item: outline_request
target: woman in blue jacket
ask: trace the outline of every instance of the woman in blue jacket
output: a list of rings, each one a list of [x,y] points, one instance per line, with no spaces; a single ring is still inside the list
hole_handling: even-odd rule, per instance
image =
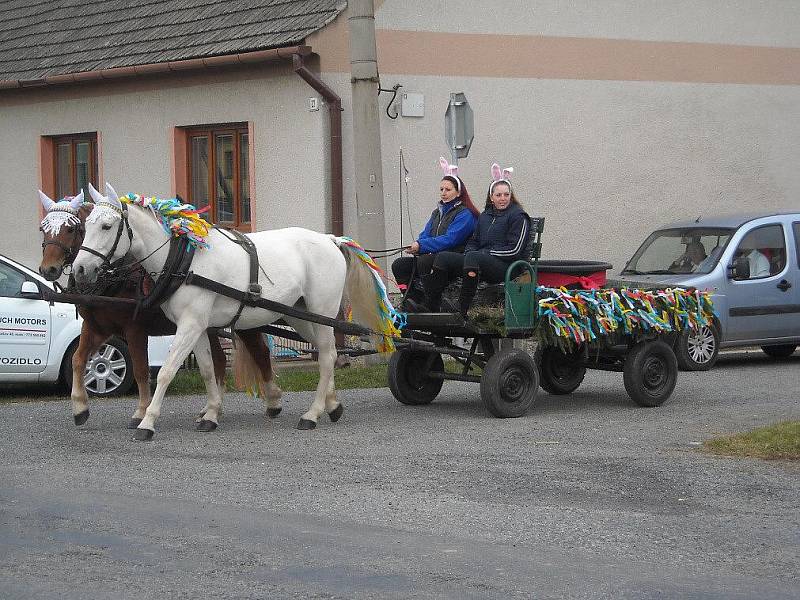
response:
[[[451,280],[464,276],[459,301],[459,310],[465,317],[474,298],[480,279],[493,283],[503,282],[507,267],[516,260],[524,259],[529,235],[529,218],[517,199],[508,177],[514,171],[510,168],[503,170],[495,163],[492,167],[493,180],[488,190],[484,212],[479,217],[477,226],[465,249],[465,254],[442,252],[437,255],[430,275],[425,279],[426,310],[439,313],[443,291]]]
[[[408,247],[406,252],[412,256],[399,258],[392,263],[393,274],[398,284],[404,284],[410,288],[406,297],[407,308],[415,309],[417,302],[423,301],[423,294],[419,279],[429,274],[438,253],[445,251],[462,254],[466,242],[472,236],[479,213],[472,201],[464,183],[457,175],[457,166],[450,165],[442,156],[440,163],[444,173],[440,183],[440,198],[438,203],[419,238]],[[415,281],[411,281],[413,272]]]

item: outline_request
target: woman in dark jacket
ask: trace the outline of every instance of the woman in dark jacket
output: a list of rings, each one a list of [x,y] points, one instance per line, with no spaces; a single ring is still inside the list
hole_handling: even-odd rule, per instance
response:
[[[516,260],[524,259],[529,235],[529,218],[515,196],[509,179],[512,169],[503,170],[495,163],[492,167],[493,180],[487,194],[485,211],[479,217],[477,226],[465,249],[465,255],[443,251],[435,259],[431,273],[425,281],[426,309],[432,312],[440,311],[442,292],[450,281],[463,275],[463,283],[459,300],[459,310],[465,317],[474,298],[480,279],[493,283],[503,282],[507,267]]]
[[[440,183],[438,203],[419,238],[409,246],[406,252],[412,256],[399,258],[392,263],[392,269],[396,282],[410,287],[406,296],[407,308],[414,310],[417,302],[423,301],[421,286],[417,283],[420,278],[429,274],[437,254],[443,251],[462,253],[466,242],[472,236],[479,213],[472,201],[464,183],[457,175],[457,166],[450,165],[443,157],[439,159],[444,174]],[[410,281],[415,272],[415,282]]]

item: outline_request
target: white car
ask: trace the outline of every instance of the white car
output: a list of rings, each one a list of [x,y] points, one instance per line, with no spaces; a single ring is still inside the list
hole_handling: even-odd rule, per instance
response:
[[[71,358],[78,344],[82,321],[74,305],[43,300],[42,288],[55,289],[54,284],[46,280],[32,270],[0,254],[0,383],[61,383],[67,386],[71,383]],[[111,338],[88,362],[85,380],[88,393],[95,396],[106,396],[126,393],[134,383],[132,363],[126,343],[121,338]],[[151,369],[156,369],[164,364],[173,336],[149,338],[149,358]]]

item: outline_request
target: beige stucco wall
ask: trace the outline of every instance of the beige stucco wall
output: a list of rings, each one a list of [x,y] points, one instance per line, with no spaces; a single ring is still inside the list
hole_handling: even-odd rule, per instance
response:
[[[462,33],[514,34],[681,42],[691,42],[800,47],[800,4],[794,0],[624,0],[494,0],[483,2],[464,0],[384,0],[376,13],[377,28],[422,31],[440,31]]]
[[[609,260],[619,269],[652,228],[675,219],[726,212],[800,209],[800,85],[800,61],[800,4],[789,1],[706,1],[579,2],[496,0],[484,3],[418,0],[387,0],[379,4],[376,19],[381,87],[403,84],[402,92],[419,92],[425,95],[425,117],[389,119],[383,112],[390,94],[380,94],[387,246],[399,245],[399,151],[402,146],[409,173],[410,221],[418,234],[435,202],[440,173],[435,164],[439,155],[449,156],[444,139],[444,116],[450,92],[464,91],[474,111],[476,136],[469,157],[460,162],[461,172],[477,204],[483,204],[491,161],[514,166],[516,191],[531,213],[546,217],[545,257]],[[345,175],[352,176],[346,18],[341,18],[311,41],[322,55],[323,77],[342,94],[345,107]],[[552,55],[511,56],[515,48],[531,40],[548,50],[588,52],[566,57],[544,76],[524,76],[526,68],[535,74]],[[478,59],[465,65],[459,45],[477,42],[500,46],[512,67]],[[615,68],[607,70],[590,55],[593,47],[608,54]],[[345,219],[350,231],[358,231],[355,212],[348,206]],[[450,55],[431,49],[447,34]],[[415,46],[400,60],[395,53],[406,42]],[[345,197],[352,198],[352,187],[346,178]],[[411,241],[405,221],[403,243]],[[478,38],[468,34],[497,34]]]
[[[167,198],[171,193],[172,128],[180,126],[249,121],[253,126],[256,227],[262,229],[299,225],[324,231],[329,221],[327,167],[324,157],[328,117],[325,111],[309,112],[306,107],[306,98],[316,94],[301,80],[288,70],[263,67],[261,72],[243,72],[244,81],[207,73],[161,82],[135,80],[106,85],[31,92],[40,100],[31,105],[23,103],[19,94],[0,94],[0,164],[4,173],[0,180],[0,200],[3,214],[13,216],[14,226],[3,225],[0,237],[0,252],[37,267],[41,256],[38,226],[39,136],[97,131],[101,139],[100,174],[120,193],[133,192]]]

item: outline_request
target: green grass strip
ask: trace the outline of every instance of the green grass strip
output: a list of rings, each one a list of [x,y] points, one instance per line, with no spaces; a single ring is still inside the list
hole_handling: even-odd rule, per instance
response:
[[[780,459],[796,460],[800,459],[800,421],[787,421],[760,428],[748,432],[717,438],[704,442],[703,447],[708,452],[719,455],[743,457],[752,457],[771,460]]]

